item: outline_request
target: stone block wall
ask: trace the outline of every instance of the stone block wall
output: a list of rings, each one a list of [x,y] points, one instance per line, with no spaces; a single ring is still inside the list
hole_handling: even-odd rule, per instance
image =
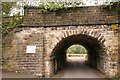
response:
[[[119,41],[118,50],[119,56],[118,69],[120,73],[120,25],[119,23],[119,27],[118,38],[118,43]]]
[[[94,6],[90,7],[90,6],[88,7],[83,7],[75,8],[71,8],[65,11],[60,10],[55,12],[48,12],[44,13],[40,12],[40,8],[38,7],[25,7],[25,16],[23,20],[23,24],[21,25],[25,26],[23,25],[28,26],[53,26],[68,25],[83,25],[88,24],[86,25],[91,24],[107,24],[120,23],[118,19],[119,15],[117,11],[111,10],[105,10],[100,8],[100,6]]]
[[[20,29],[15,29],[11,32],[3,39],[4,43],[3,50],[3,58],[4,60],[3,65],[3,69],[6,69],[12,71],[20,72],[24,72],[32,74],[38,76],[43,76],[44,66],[43,67],[44,63],[44,59],[43,61],[44,55],[44,48],[43,50],[44,46],[43,33],[43,28],[18,28]],[[28,53],[26,52],[27,48],[27,46],[36,46],[36,50],[35,53]]]

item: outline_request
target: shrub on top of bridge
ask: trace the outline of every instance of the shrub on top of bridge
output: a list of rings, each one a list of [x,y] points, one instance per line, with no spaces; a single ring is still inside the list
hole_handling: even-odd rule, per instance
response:
[[[58,10],[63,9],[65,9],[64,4],[65,3],[60,3],[50,2],[48,3],[40,3],[39,8],[40,6],[40,11],[43,12],[49,12]]]
[[[50,2],[44,3],[46,2],[41,2],[39,3],[40,11],[43,12],[53,12],[61,10],[64,11],[70,9],[68,8],[82,7],[81,5],[85,6],[83,5],[85,5],[82,1],[80,2]],[[101,9],[105,9],[106,11],[106,9],[113,10],[119,10],[120,12],[120,7],[119,9],[120,5],[120,1],[116,1],[118,2],[109,2],[111,3],[107,2],[105,4],[101,5]]]
[[[81,2],[72,2],[74,3],[68,2],[49,2],[45,3],[41,2],[43,3],[39,3],[40,11],[43,12],[51,12],[60,11],[58,10],[64,11],[70,8],[79,7],[80,4],[84,4]]]
[[[101,5],[101,8],[107,10],[113,10],[120,11],[120,1],[116,1],[118,2],[112,2],[108,3],[107,1],[104,5]]]

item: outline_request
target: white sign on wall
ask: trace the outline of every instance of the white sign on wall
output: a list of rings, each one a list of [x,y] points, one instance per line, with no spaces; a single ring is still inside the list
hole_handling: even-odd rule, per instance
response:
[[[35,53],[36,51],[36,46],[33,46],[29,45],[28,47],[27,45],[26,53]]]

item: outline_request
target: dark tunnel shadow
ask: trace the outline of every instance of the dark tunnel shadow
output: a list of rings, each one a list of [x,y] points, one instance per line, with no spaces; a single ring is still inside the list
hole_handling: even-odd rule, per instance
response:
[[[56,68],[54,69],[54,73],[58,73],[59,71],[63,69],[63,70],[68,69],[70,68],[68,67],[73,67],[73,68],[75,67],[74,71],[76,69],[82,69],[80,70],[84,69],[84,66],[88,65],[86,66],[90,66],[92,68],[97,69],[97,67],[100,62],[100,55],[102,55],[101,50],[102,52],[104,51],[100,43],[97,39],[86,35],[81,34],[79,35],[74,35],[67,37],[63,39],[57,44],[53,50],[52,54],[53,53],[52,57],[53,56],[55,56],[55,57],[54,61],[55,60],[54,64]],[[78,44],[83,46],[87,51],[88,53],[88,60],[86,65],[85,63],[85,61],[68,62],[66,56],[66,52],[68,48],[72,45],[75,45],[73,44]]]

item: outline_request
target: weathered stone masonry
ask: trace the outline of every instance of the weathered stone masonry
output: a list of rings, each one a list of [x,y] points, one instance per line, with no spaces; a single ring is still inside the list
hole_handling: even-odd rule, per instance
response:
[[[100,7],[87,7],[75,8],[71,8],[66,11],[62,11],[52,12],[41,13],[39,8],[37,7],[25,7],[25,14],[22,25],[17,29],[15,29],[8,34],[4,39],[5,43],[3,47],[3,56],[4,62],[3,64],[4,68],[20,72],[24,72],[43,77],[43,76],[48,77],[49,77],[55,73],[53,72],[55,72],[62,68],[64,64],[66,59],[64,54],[67,48],[72,45],[75,44],[80,44],[84,46],[88,51],[89,64],[97,68],[104,73],[109,76],[111,76],[115,75],[118,71],[118,32],[111,29],[112,24],[118,24],[120,23],[118,19],[118,13],[117,11],[105,10],[100,9]],[[36,47],[36,53],[30,54],[31,53],[26,53],[26,49],[27,45],[35,45]]]

